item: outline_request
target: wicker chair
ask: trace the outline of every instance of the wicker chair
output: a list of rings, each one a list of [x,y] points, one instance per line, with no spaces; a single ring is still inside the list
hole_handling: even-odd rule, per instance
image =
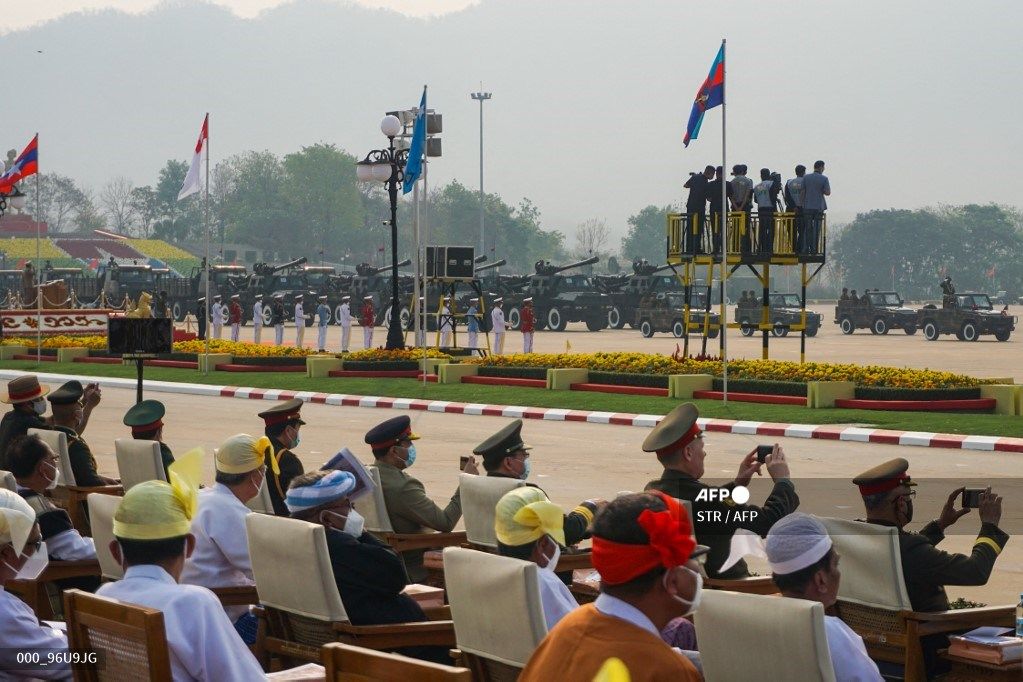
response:
[[[961,609],[930,613],[912,611],[903,575],[898,529],[891,527],[833,518],[821,518],[841,556],[842,578],[834,613],[862,637],[873,660],[901,664],[904,668],[904,679],[908,682],[918,682],[926,679],[921,638],[928,635],[950,633],[987,625],[1013,625],[1014,605]]]
[[[325,644],[321,651],[322,660],[326,673],[325,678],[327,682],[390,682],[394,680],[406,680],[418,682],[473,682],[472,672],[465,668],[453,667],[412,659],[407,657],[339,643]]]
[[[538,568],[534,563],[468,549],[447,547],[444,551],[444,565],[449,584],[448,593],[459,653],[462,663],[472,670],[474,679],[480,682],[512,682],[516,680],[535,649],[547,633],[540,594]],[[495,618],[499,612],[504,618]]]
[[[780,593],[770,576],[751,576],[744,578],[732,579],[706,578],[704,584],[708,589],[725,590],[749,594],[769,595]],[[693,514],[691,500],[681,500],[691,520]]]
[[[246,519],[251,560],[261,607],[257,609],[265,635],[257,645],[266,655],[280,657],[286,663],[320,662],[320,647],[334,641],[373,649],[388,650],[411,646],[454,646],[455,640],[453,624],[450,620],[366,626],[357,626],[350,623],[335,582],[323,527],[298,520],[252,513]]]
[[[120,478],[125,492],[139,483],[151,480],[166,481],[166,474],[163,463],[159,442],[155,441],[128,439],[115,439],[115,453]]]
[[[88,494],[97,492],[116,495],[123,495],[123,487],[119,485],[88,487],[81,487],[77,485],[69,458],[66,434],[60,431],[45,429],[28,429],[28,435],[38,435],[59,457],[60,472],[63,484],[56,487],[53,492],[54,502],[66,510],[71,518],[72,524],[83,536],[91,536],[91,531],[88,517],[85,512],[84,505]]]
[[[169,653],[162,612],[150,608],[118,602],[71,589],[64,593],[65,609],[70,650],[100,650],[103,658],[96,663],[75,665],[75,680],[82,682],[123,682],[127,680],[149,680],[153,682],[170,682],[172,678]]]
[[[695,618],[703,674],[706,682],[731,682],[735,680],[790,680],[802,682],[836,682],[825,628],[823,604],[812,601],[715,590],[706,592]],[[741,655],[737,655],[737,642],[742,642]]]

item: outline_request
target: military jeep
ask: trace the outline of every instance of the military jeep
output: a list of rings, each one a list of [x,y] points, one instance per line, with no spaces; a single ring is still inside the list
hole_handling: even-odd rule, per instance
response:
[[[650,338],[657,332],[667,332],[679,339],[687,334],[684,311],[685,297],[684,292],[662,292],[648,295],[640,302],[635,314],[635,326],[639,328],[644,337]],[[712,311],[707,317],[705,292],[693,292],[691,297],[688,330],[689,334],[703,334],[705,319],[708,324],[708,338],[716,338],[720,330],[720,315]]]
[[[787,336],[791,328],[802,323],[802,308],[800,296],[795,293],[770,293],[768,301],[769,305],[769,322],[772,326],[772,334],[777,337]],[[741,299],[735,309],[735,321],[740,324],[740,330],[743,336],[752,336],[758,329],[762,315],[762,305],[760,297],[751,299]],[[817,334],[821,324],[821,314],[807,310],[805,335],[812,338]]]
[[[863,297],[840,300],[836,306],[834,321],[840,328],[843,333],[848,335],[854,333],[856,329],[870,329],[871,333],[877,335],[887,334],[891,329],[902,329],[908,336],[917,332],[917,311],[903,306],[903,301],[897,292],[888,292],[873,291],[865,293]]]
[[[981,335],[994,335],[997,340],[1003,342],[1008,341],[1017,321],[1016,317],[1007,314],[1007,310],[995,311],[987,294],[966,292],[953,294],[945,297],[946,301],[941,307],[931,304],[925,306],[917,311],[918,324],[927,340],[934,341],[944,334],[954,334],[959,341],[977,341]]]

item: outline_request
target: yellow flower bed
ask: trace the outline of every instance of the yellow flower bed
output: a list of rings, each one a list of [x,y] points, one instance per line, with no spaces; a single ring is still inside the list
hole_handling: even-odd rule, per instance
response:
[[[8,259],[36,258],[36,240],[32,238],[11,237],[7,239],[0,239],[0,249],[6,253]],[[45,238],[40,240],[40,258],[67,258],[68,254],[56,247],[49,239]]]
[[[269,346],[219,339],[210,339],[210,353],[228,353],[240,357],[301,357],[315,353],[311,349],[282,346]],[[84,347],[92,350],[107,350],[107,336],[73,336],[61,335],[44,337],[42,341],[42,348]],[[180,353],[205,353],[205,342],[200,340],[174,342],[172,351]],[[3,345],[25,345],[35,349],[35,337],[29,338],[6,338],[0,341]]]
[[[79,336],[59,335],[43,337],[41,344],[42,348],[56,348],[83,347],[93,350],[107,350],[107,338],[103,336]],[[2,345],[24,345],[34,349],[36,345],[36,337],[22,337],[6,338],[1,341]]]
[[[738,359],[729,362],[729,378],[741,379],[800,382],[817,381],[853,381],[858,386],[925,389],[975,387],[992,381],[953,373],[926,369],[899,368],[873,365],[840,364],[811,362],[802,364],[788,361]],[[709,374],[720,377],[724,371],[720,360],[675,360],[672,356],[629,352],[599,352],[588,354],[514,354],[467,360],[485,366],[509,367],[586,368],[596,371],[644,374]]]
[[[182,260],[195,258],[191,254],[179,248],[169,244],[161,240],[151,239],[132,239],[125,242],[130,246],[146,256],[163,260],[173,259]]]
[[[400,350],[370,349],[352,352],[344,356],[344,360],[359,361],[417,361],[425,356],[422,349],[411,348]],[[451,356],[435,349],[426,349],[426,358],[450,358]]]

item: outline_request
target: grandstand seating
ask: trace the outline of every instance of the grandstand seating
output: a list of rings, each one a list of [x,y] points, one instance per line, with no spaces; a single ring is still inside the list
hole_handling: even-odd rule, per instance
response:
[[[88,261],[92,259],[106,259],[106,254],[110,254],[116,258],[137,259],[142,263],[148,262],[147,257],[130,246],[127,242],[121,240],[105,239],[57,239],[53,241],[57,247],[65,251],[73,257]]]

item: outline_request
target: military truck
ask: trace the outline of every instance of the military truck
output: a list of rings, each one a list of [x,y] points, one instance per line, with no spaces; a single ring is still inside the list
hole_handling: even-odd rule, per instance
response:
[[[536,330],[563,331],[569,322],[583,321],[591,332],[607,328],[610,303],[607,294],[598,290],[589,276],[584,274],[560,274],[570,270],[599,262],[599,257],[593,257],[561,266],[555,266],[541,259],[534,266],[535,273],[508,281],[507,286],[516,292],[504,296],[506,319],[513,329],[518,329],[521,319],[521,307],[523,299],[531,296],[536,317]]]
[[[685,321],[685,292],[652,292],[646,295],[635,310],[634,326],[639,328],[643,336],[648,338],[659,332],[668,332],[677,338],[681,338],[687,334],[701,334],[706,320],[708,321],[708,338],[714,338],[718,336],[720,328],[720,315],[715,312],[706,313],[706,292],[695,292],[691,293],[689,323],[687,331]]]
[[[106,294],[108,305],[119,306],[123,301],[125,296],[136,302],[143,291],[154,295],[163,288],[164,283],[171,281],[169,269],[155,269],[148,265],[121,265],[115,263],[107,268],[103,285],[103,289]]]
[[[190,274],[185,277],[168,276],[161,283],[162,287],[168,294],[168,308],[174,320],[181,321],[188,312],[193,309],[198,298],[205,296],[205,261],[198,266],[193,267]],[[243,265],[213,265],[210,269],[210,283],[209,290],[210,296],[221,295],[222,303],[226,303],[233,294],[244,294],[248,289],[251,275]],[[246,321],[244,309],[243,305],[243,321]]]
[[[800,296],[795,293],[770,293],[768,298],[769,308],[769,322],[773,325],[772,334],[777,337],[784,337],[788,335],[791,326],[800,324],[802,320],[802,309]],[[741,299],[735,309],[734,320],[740,324],[740,330],[743,336],[752,336],[757,331],[762,315],[762,300],[758,297],[750,299]],[[806,337],[815,337],[821,327],[821,315],[815,312],[806,311]]]
[[[43,283],[61,280],[65,282],[69,296],[73,290],[79,307],[94,307],[99,305],[100,292],[102,291],[105,277],[105,273],[97,275],[95,272],[78,267],[56,267],[49,266],[43,268]]]
[[[946,295],[941,307],[931,304],[926,305],[917,311],[917,322],[927,340],[934,341],[944,334],[954,334],[959,341],[977,341],[981,335],[994,335],[999,342],[1008,341],[1017,321],[1016,317],[1008,314],[1006,305],[1000,312],[994,309],[987,294],[969,292]]]
[[[649,292],[679,292],[683,290],[683,286],[671,271],[671,265],[652,266],[646,260],[638,261],[632,263],[633,272],[615,275],[594,277],[594,281],[602,291],[608,295],[610,306],[608,312],[608,327],[612,329],[621,329],[627,324],[635,328],[635,317],[630,314]]]
[[[903,305],[903,301],[898,293],[890,291],[868,291],[862,297],[839,300],[835,308],[834,323],[838,324],[843,334],[852,334],[857,329],[869,328],[872,334],[879,335],[887,334],[890,329],[901,329],[909,336],[917,332],[917,312]]]

